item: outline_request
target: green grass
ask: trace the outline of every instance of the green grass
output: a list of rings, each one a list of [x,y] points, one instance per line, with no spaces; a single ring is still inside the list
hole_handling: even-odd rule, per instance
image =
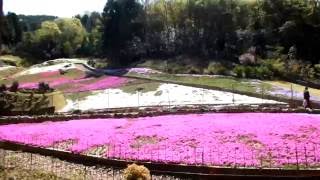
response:
[[[84,91],[86,92],[80,92],[65,94],[66,99],[73,100],[71,101],[75,101],[80,100],[78,101],[84,100],[89,96],[97,94],[99,92],[88,91]]]
[[[143,75],[133,74],[135,75],[129,74],[129,76],[147,78],[157,80],[168,81],[174,83],[184,83],[192,85],[198,85],[211,87],[216,88],[221,88],[231,90],[235,89],[236,90],[246,92],[256,93],[260,93],[263,87],[264,91],[268,91],[272,89],[272,85],[269,84],[264,82],[260,83],[253,83],[253,81],[246,79],[241,79],[230,77],[212,77],[204,76],[200,77],[190,76],[179,76],[172,74],[151,74],[147,77]]]
[[[29,64],[28,61],[18,56],[8,55],[2,55],[1,57],[0,55],[0,60],[9,65],[16,66],[30,66],[30,62]]]
[[[146,82],[142,81],[138,81],[141,83],[138,83],[136,82],[132,84],[128,84],[120,88],[123,92],[131,94],[135,94],[138,91],[145,93],[155,91],[158,89],[161,84],[161,83],[156,82],[152,82],[148,81]]]
[[[76,79],[86,76],[84,75],[86,75],[85,72],[77,69],[71,69],[67,71],[66,74],[63,75],[69,78]]]
[[[1,79],[3,78],[7,78],[23,70],[23,68],[18,67],[14,67],[12,68],[11,68],[3,70],[0,71],[0,82],[1,84],[3,80]]]

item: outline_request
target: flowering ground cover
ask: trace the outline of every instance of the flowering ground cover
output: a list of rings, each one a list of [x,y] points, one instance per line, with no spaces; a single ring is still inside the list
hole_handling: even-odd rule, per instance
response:
[[[221,88],[230,90],[234,90],[259,94],[263,95],[270,95],[276,97],[286,98],[289,99],[293,96],[294,99],[298,99],[303,100],[303,96],[304,86],[287,82],[279,81],[267,81],[261,80],[247,79],[235,78],[230,76],[208,75],[184,74],[178,74],[156,73],[151,73],[147,74],[143,73],[135,73],[129,71],[126,75],[130,77],[140,77],[158,80],[168,81],[172,83],[185,83],[197,85],[201,85]],[[320,102],[320,90],[309,88],[311,95],[311,100],[314,101]],[[293,91],[290,89],[292,84]]]
[[[120,86],[129,82],[129,79],[125,78],[109,76],[102,76],[97,78],[93,77],[86,77],[85,72],[75,69],[70,69],[65,75],[61,75],[59,71],[52,71],[44,72],[36,74],[32,74],[20,76],[16,78],[8,79],[3,83],[10,85],[13,81],[17,81],[20,83],[19,87],[26,89],[33,89],[38,87],[39,82],[45,82],[49,84],[53,88],[67,92],[77,92],[97,90],[120,87]]]
[[[73,93],[72,97],[68,96],[67,105],[61,112],[68,112],[76,110],[91,110],[111,108],[138,107],[139,106],[170,106],[193,105],[209,104],[214,105],[237,105],[244,104],[248,105],[259,104],[285,104],[277,101],[251,97],[243,95],[219,91],[204,89],[173,84],[166,84],[136,80],[125,85],[120,88],[108,89],[100,91],[95,91],[92,93],[88,94],[87,91],[83,93]],[[136,90],[140,88],[140,92]]]
[[[169,163],[196,164],[222,166],[269,167],[295,168],[320,167],[320,143],[320,115],[294,114],[242,113],[244,114],[206,114],[174,115],[128,119],[87,119],[64,122],[48,122],[37,124],[25,124],[0,126],[0,140],[9,141],[47,148],[53,148],[91,155],[99,156],[103,158],[114,158]]]

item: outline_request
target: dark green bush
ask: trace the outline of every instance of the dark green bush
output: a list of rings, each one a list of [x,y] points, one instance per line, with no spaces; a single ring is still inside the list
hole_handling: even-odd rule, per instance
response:
[[[3,92],[7,90],[7,88],[5,84],[2,84],[0,87],[0,92]]]
[[[10,92],[17,92],[19,88],[19,83],[16,81],[14,81],[9,89]]]
[[[50,91],[51,91],[51,89],[49,85],[50,84],[48,84],[44,82],[40,82],[38,85],[38,90],[43,93]]]
[[[228,68],[224,65],[220,63],[210,63],[206,69],[204,71],[205,74],[216,75],[227,75],[228,73]]]

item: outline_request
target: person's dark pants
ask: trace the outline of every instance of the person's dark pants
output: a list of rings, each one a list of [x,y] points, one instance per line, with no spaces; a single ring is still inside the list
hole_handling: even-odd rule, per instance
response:
[[[307,103],[306,109],[307,108],[313,109],[312,108],[310,99],[306,99]]]

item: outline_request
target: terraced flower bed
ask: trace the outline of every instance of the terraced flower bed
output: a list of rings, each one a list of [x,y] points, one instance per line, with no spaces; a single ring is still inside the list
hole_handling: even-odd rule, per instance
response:
[[[65,122],[48,122],[36,124],[0,125],[0,137],[1,141],[7,141],[45,148],[51,148],[105,158],[146,161],[181,164],[198,164],[212,166],[235,167],[233,166],[264,168],[316,168],[320,166],[319,142],[320,138],[320,115],[296,114],[243,113],[233,114],[205,114],[173,115],[138,118],[84,119]]]
[[[71,69],[65,74],[60,74],[59,71],[42,72],[40,73],[20,76],[16,78],[7,79],[0,83],[4,83],[10,85],[14,81],[18,81],[20,84],[19,88],[30,89],[34,89],[38,88],[39,82],[45,82],[49,84],[53,88],[69,93],[74,92],[78,92],[98,90],[110,88],[115,88],[120,87],[130,81],[128,78],[124,78],[111,76],[91,77],[86,77],[86,73],[76,69]]]

